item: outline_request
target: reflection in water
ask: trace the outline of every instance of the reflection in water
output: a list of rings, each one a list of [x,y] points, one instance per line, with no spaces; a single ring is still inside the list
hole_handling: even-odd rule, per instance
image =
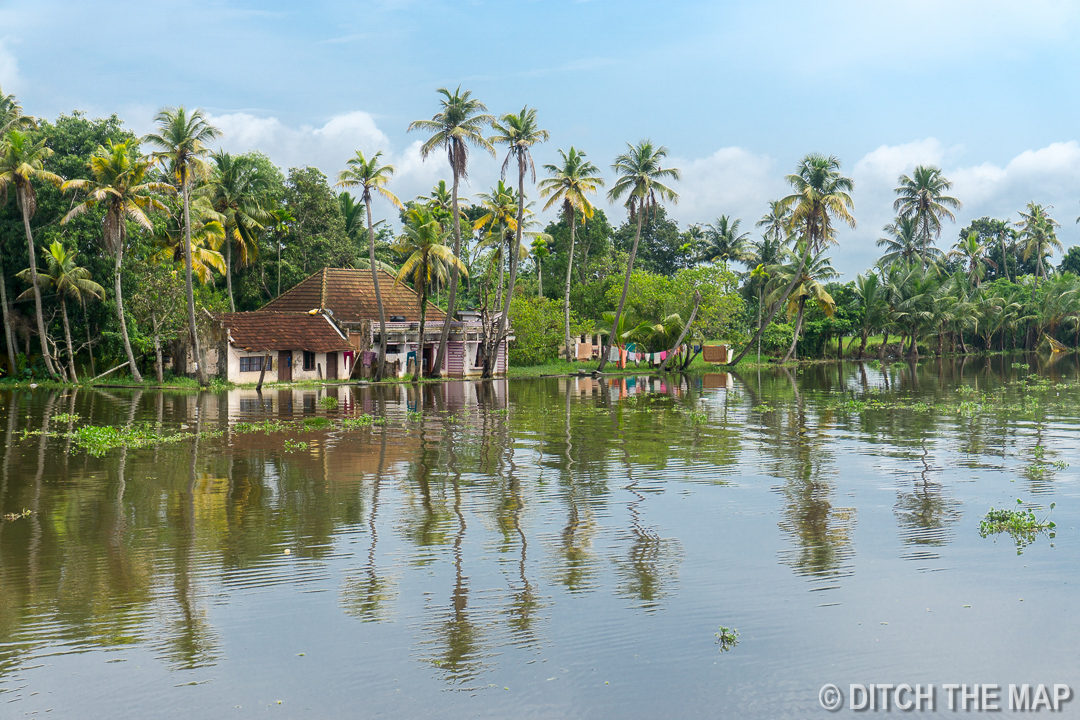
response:
[[[855,584],[868,549],[855,543],[859,507],[886,507],[888,554],[918,561],[948,556],[956,544],[973,542],[962,528],[982,511],[961,481],[1017,478],[1016,492],[1058,493],[1076,451],[1075,403],[1080,393],[1076,357],[1047,365],[997,357],[923,363],[823,365],[688,378],[637,376],[292,390],[177,393],[93,389],[0,393],[6,428],[0,479],[0,512],[31,514],[0,523],[0,694],[26,701],[20,689],[56,681],[43,657],[120,648],[149,648],[166,673],[214,666],[214,674],[253,659],[255,651],[230,642],[236,620],[217,609],[264,593],[294,610],[299,624],[327,588],[344,633],[382,633],[371,662],[392,664],[402,651],[409,665],[450,688],[482,688],[513,663],[546,653],[567,622],[582,622],[574,663],[590,663],[604,641],[589,638],[592,626],[630,608],[673,624],[701,625],[695,612],[726,578],[701,579],[701,552],[723,528],[701,508],[731,505],[725,524],[766,518],[748,544],[785,577],[804,576],[799,593]],[[165,434],[191,433],[180,442],[116,449],[99,458],[79,450],[71,433],[83,425],[144,426]],[[724,658],[755,648],[749,632],[738,649]],[[759,594],[780,591],[743,578]],[[238,423],[281,422],[257,431]],[[306,443],[305,449],[286,449],[285,439]],[[691,491],[704,503],[678,502]]]

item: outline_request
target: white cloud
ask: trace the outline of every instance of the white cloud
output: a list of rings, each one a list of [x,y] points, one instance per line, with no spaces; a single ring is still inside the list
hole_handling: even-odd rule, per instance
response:
[[[704,158],[690,160],[674,158],[672,164],[682,170],[682,181],[672,185],[679,192],[681,199],[676,209],[669,212],[687,223],[709,223],[722,214],[742,219],[744,229],[751,230],[754,222],[764,214],[768,201],[779,198],[784,192],[783,180],[776,171],[776,161],[767,156],[757,155],[738,147],[725,147]]]
[[[0,39],[0,88],[6,94],[16,93],[21,89],[22,81],[19,72],[17,58],[10,50],[6,39]]]

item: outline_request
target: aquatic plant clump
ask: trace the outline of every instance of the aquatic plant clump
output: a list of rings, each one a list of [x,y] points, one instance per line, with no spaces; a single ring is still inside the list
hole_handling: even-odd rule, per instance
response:
[[[167,434],[162,433],[145,424],[136,424],[126,427],[104,426],[82,426],[65,435],[73,441],[75,448],[83,450],[94,457],[99,457],[110,451],[121,447],[136,448],[181,441],[194,437],[193,433],[186,432]]]
[[[720,625],[717,632],[715,634],[716,642],[719,646],[719,652],[723,653],[732,649],[738,645],[739,631],[736,629]]]
[[[1021,554],[1024,547],[1034,542],[1040,533],[1046,533],[1051,540],[1056,537],[1056,523],[1048,521],[1049,513],[1041,519],[1037,517],[1032,509],[991,509],[980,523],[979,530],[981,537],[1006,533],[1012,536],[1017,546],[1017,554]],[[1050,508],[1051,513],[1056,506],[1056,503],[1051,503]],[[1017,499],[1017,505],[1023,505],[1022,500]]]

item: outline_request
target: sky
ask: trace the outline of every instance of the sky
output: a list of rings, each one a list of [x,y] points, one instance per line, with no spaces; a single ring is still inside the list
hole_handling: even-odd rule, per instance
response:
[[[669,165],[681,169],[680,202],[668,210],[683,228],[729,214],[751,232],[771,201],[788,193],[784,178],[809,151],[836,156],[854,182],[855,230],[841,230],[832,263],[849,280],[880,255],[875,243],[890,220],[897,178],[922,163],[940,166],[964,206],[938,242],[947,251],[966,222],[985,215],[1015,220],[1029,200],[1053,206],[1064,247],[1080,244],[1080,91],[1080,3],[1052,0],[912,0],[899,4],[877,0],[644,2],[639,0],[351,0],[206,0],[87,3],[76,0],[0,0],[0,89],[16,94],[28,114],[50,118],[79,109],[94,117],[117,113],[135,133],[149,132],[161,106],[201,107],[224,133],[219,144],[231,152],[259,149],[284,169],[311,164],[333,178],[355,151],[381,151],[398,169],[391,189],[404,199],[427,193],[450,172],[444,155],[418,156],[423,135],[406,132],[410,122],[438,112],[437,88],[469,88],[496,115],[533,107],[551,139],[533,151],[539,169],[572,145],[585,152],[610,180],[613,157],[645,137],[669,149]],[[502,158],[473,153],[464,196],[486,191],[497,181]],[[625,217],[622,206],[597,199],[614,223]],[[392,215],[385,203],[375,216]]]

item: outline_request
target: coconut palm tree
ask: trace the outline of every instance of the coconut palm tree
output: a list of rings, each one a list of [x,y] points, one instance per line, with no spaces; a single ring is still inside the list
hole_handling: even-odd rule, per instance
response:
[[[281,257],[282,241],[289,228],[289,223],[295,222],[295,218],[287,207],[277,207],[270,210],[271,218],[269,224],[274,236],[274,242],[277,258],[277,285],[275,297],[281,296]]]
[[[1044,206],[1031,201],[1026,208],[1027,212],[1020,212],[1021,221],[1016,223],[1019,233],[1019,240],[1023,248],[1023,259],[1027,262],[1034,254],[1036,261],[1036,278],[1046,278],[1046,272],[1043,261],[1053,255],[1053,249],[1063,250],[1063,246],[1056,236],[1055,228],[1060,227],[1059,223],[1049,216],[1048,212],[1053,206]]]
[[[130,220],[150,231],[153,227],[147,213],[154,210],[167,212],[167,208],[156,196],[160,194],[175,194],[175,189],[166,183],[151,181],[148,177],[152,162],[149,158],[139,155],[134,141],[110,142],[105,146],[99,146],[90,157],[89,168],[92,179],[74,179],[63,183],[63,190],[86,190],[87,199],[73,208],[60,222],[64,223],[96,206],[103,206],[106,212],[103,228],[103,244],[114,259],[114,289],[116,300],[116,310],[129,369],[136,383],[142,379],[132,350],[124,311],[121,284],[121,270],[127,237],[127,221]]]
[[[716,221],[706,226],[704,247],[700,251],[699,260],[703,262],[711,262],[719,260],[726,266],[729,261],[746,262],[752,251],[748,247],[750,232],[739,233],[740,219],[731,220],[725,215],[721,215]]]
[[[226,237],[225,248],[226,280],[227,292],[231,313],[236,311],[232,285],[232,277],[234,266],[232,251],[235,244],[237,252],[237,265],[242,267],[251,263],[258,250],[258,232],[264,229],[262,223],[271,221],[271,214],[261,207],[262,200],[269,188],[269,181],[258,164],[246,157],[234,157],[229,153],[220,151],[212,155],[213,171],[210,181],[204,190],[214,210],[221,215]]]
[[[953,246],[953,250],[948,254],[949,258],[959,261],[966,269],[967,275],[971,283],[977,288],[980,284],[988,265],[995,267],[998,265],[987,256],[988,245],[979,242],[979,234],[975,232],[970,232],[967,237],[959,241]]]
[[[61,307],[68,359],[68,370],[71,382],[78,382],[74,359],[74,353],[66,302],[69,297],[83,304],[88,296],[102,299],[104,294],[102,286],[91,279],[89,270],[76,264],[76,252],[70,252],[59,242],[53,242],[48,249],[44,250],[46,265],[45,271],[38,273],[39,281],[45,286],[54,288],[61,301]],[[22,280],[29,280],[29,267],[16,275]],[[33,291],[27,290],[18,299],[26,299]]]
[[[393,248],[398,252],[408,256],[395,277],[395,286],[402,281],[411,281],[418,297],[420,318],[418,340],[416,380],[423,377],[423,354],[428,296],[429,290],[442,285],[453,275],[452,268],[456,268],[459,274],[467,274],[467,269],[453,251],[443,243],[450,235],[434,217],[430,209],[423,206],[414,206],[406,214],[403,234]]]
[[[21,106],[13,94],[4,94],[0,88],[0,136],[6,135],[10,130],[28,130],[37,128],[35,118],[23,114]]]
[[[631,222],[636,222],[636,230],[628,262],[623,288],[612,325],[617,327],[623,312],[644,219],[658,207],[663,200],[677,205],[679,194],[663,183],[669,180],[679,181],[682,173],[676,168],[665,168],[661,166],[669,151],[663,146],[656,146],[646,138],[635,146],[628,143],[628,150],[616,158],[612,167],[618,178],[608,193],[608,202],[614,202],[626,196],[624,204],[628,211]],[[610,336],[597,369],[602,372],[606,365],[614,338]]]
[[[516,280],[525,215],[524,186],[526,171],[531,172],[532,182],[536,182],[535,168],[530,148],[549,139],[549,133],[537,125],[537,111],[526,106],[517,114],[507,113],[491,124],[494,134],[490,139],[492,143],[508,145],[508,151],[501,169],[501,179],[505,178],[511,159],[516,160],[518,172],[518,208],[516,229],[516,242],[512,245],[509,261],[509,280],[502,313],[499,318],[497,334],[491,347],[498,348],[506,334],[510,303],[513,295]],[[490,352],[485,355],[483,377],[490,377],[496,353]]]
[[[925,248],[919,238],[918,219],[912,216],[901,216],[882,228],[888,236],[877,239],[876,246],[885,248],[885,253],[878,260],[879,265],[888,266],[897,261],[908,263],[916,258],[931,256],[942,257],[941,251],[935,247]]]
[[[190,211],[191,185],[193,178],[207,177],[210,168],[203,158],[210,152],[205,145],[220,136],[220,131],[208,123],[201,110],[188,111],[181,106],[163,108],[155,118],[159,131],[148,135],[143,139],[161,149],[153,155],[163,163],[167,163],[178,184],[183,200],[183,213],[185,240],[186,281],[188,300],[188,314],[190,339],[194,353],[199,384],[204,386],[208,384],[208,377],[197,332],[192,275]]]
[[[492,246],[496,248],[489,271],[495,262],[498,262],[499,274],[496,295],[496,306],[501,308],[504,283],[505,255],[503,248],[509,246],[508,234],[517,230],[517,199],[515,191],[501,179],[490,193],[479,193],[480,206],[485,212],[474,221],[473,227],[476,232],[487,227],[487,232],[478,245],[477,250]]]
[[[758,228],[762,228],[762,234],[765,239],[778,245],[787,240],[791,233],[791,207],[780,200],[769,201],[769,209],[755,225]]]
[[[220,250],[226,238],[222,216],[213,209],[206,197],[197,197],[191,204],[190,214],[191,220],[191,254],[193,276],[203,285],[214,285],[214,270],[224,275],[226,271],[225,259]],[[185,243],[186,234],[178,219],[170,216],[162,228],[155,228],[154,240],[159,249],[155,257],[156,262],[163,263],[171,262],[181,264],[186,262]]]
[[[962,203],[956,198],[944,194],[952,188],[953,183],[945,178],[940,167],[919,165],[915,168],[911,176],[902,173],[898,179],[899,186],[894,190],[898,197],[894,202],[894,209],[900,217],[913,218],[916,223],[916,236],[922,252],[922,264],[927,265],[927,252],[941,233],[942,219],[947,218],[955,223],[955,217],[952,211],[962,208]]]
[[[64,179],[45,169],[44,163],[54,152],[45,146],[45,139],[33,142],[28,134],[17,130],[9,130],[0,142],[0,205],[5,204],[9,188],[14,187],[17,204],[21,212],[28,247],[30,278],[35,304],[36,321],[45,365],[50,376],[55,378],[58,374],[49,350],[43,315],[36,260],[36,254],[30,222],[36,211],[37,205],[34,182],[47,182],[60,187]]]
[[[365,207],[363,203],[358,201],[347,191],[343,191],[338,194],[337,199],[345,224],[345,232],[349,239],[355,241],[359,244],[360,235],[364,230],[365,218]]]
[[[810,302],[817,305],[828,317],[832,316],[835,309],[835,302],[822,283],[838,276],[831,264],[831,258],[824,256],[824,249],[807,257],[801,246],[804,241],[800,239],[794,251],[785,248],[784,253],[786,263],[773,265],[768,270],[772,280],[773,291],[767,299],[773,302],[785,302],[779,299],[780,294],[790,285],[795,285],[786,298],[788,316],[796,315],[796,322],[791,346],[783,358],[783,363],[796,358],[797,344],[801,334],[806,304]]]
[[[543,298],[542,266],[543,260],[550,256],[550,248],[551,236],[540,233],[535,236],[530,246],[531,254],[534,258],[536,263],[538,278],[538,283],[537,288],[538,294],[538,298]]]
[[[396,207],[402,207],[400,200],[385,187],[396,171],[393,165],[382,165],[378,162],[382,154],[379,150],[368,159],[360,151],[356,151],[355,156],[347,161],[348,168],[339,172],[337,185],[341,187],[360,188],[368,222],[369,262],[379,315],[380,329],[379,358],[375,374],[375,380],[381,380],[384,374],[387,339],[385,310],[382,300],[379,282],[379,264],[376,259],[374,226],[371,205],[373,192],[387,200]]]
[[[492,124],[495,117],[486,113],[487,107],[481,102],[471,97],[471,90],[463,91],[459,85],[452,94],[447,88],[439,88],[437,92],[441,95],[440,110],[429,120],[417,120],[410,124],[408,131],[418,130],[432,133],[431,137],[421,146],[421,156],[426,159],[432,152],[439,148],[445,149],[452,171],[452,211],[455,257],[461,257],[461,237],[458,193],[460,181],[467,178],[468,151],[469,145],[486,150],[494,157],[496,152],[490,141],[483,136],[483,129]],[[455,311],[458,277],[458,272],[455,265],[451,270],[447,315],[443,326],[435,366],[437,376],[442,365],[450,327]]]
[[[543,210],[547,210],[561,203],[564,216],[569,224],[570,233],[563,305],[565,345],[567,361],[573,362],[570,333],[570,299],[571,276],[575,250],[577,213],[581,214],[585,221],[594,216],[594,208],[587,195],[596,193],[598,188],[605,184],[596,165],[586,159],[586,154],[571,146],[569,152],[559,151],[561,158],[560,164],[549,164],[542,166],[551,175],[540,182],[539,189],[542,198],[548,198]]]
[[[878,330],[882,329],[888,321],[888,300],[883,286],[881,273],[872,270],[868,273],[858,275],[855,280],[855,294],[860,300],[862,307],[860,328],[861,344],[858,357],[864,357],[869,336]]]
[[[792,273],[787,288],[776,296],[776,301],[764,323],[760,325],[755,336],[728,364],[736,365],[758,341],[781,307],[785,305],[802,276],[802,266],[812,250],[819,253],[834,237],[833,216],[853,228],[857,224],[852,214],[853,202],[850,193],[855,185],[851,179],[840,175],[840,161],[833,156],[827,157],[817,154],[809,154],[801,160],[795,173],[786,177],[794,192],[781,200],[778,210],[791,209],[791,229],[801,239],[802,255],[800,268]]]

